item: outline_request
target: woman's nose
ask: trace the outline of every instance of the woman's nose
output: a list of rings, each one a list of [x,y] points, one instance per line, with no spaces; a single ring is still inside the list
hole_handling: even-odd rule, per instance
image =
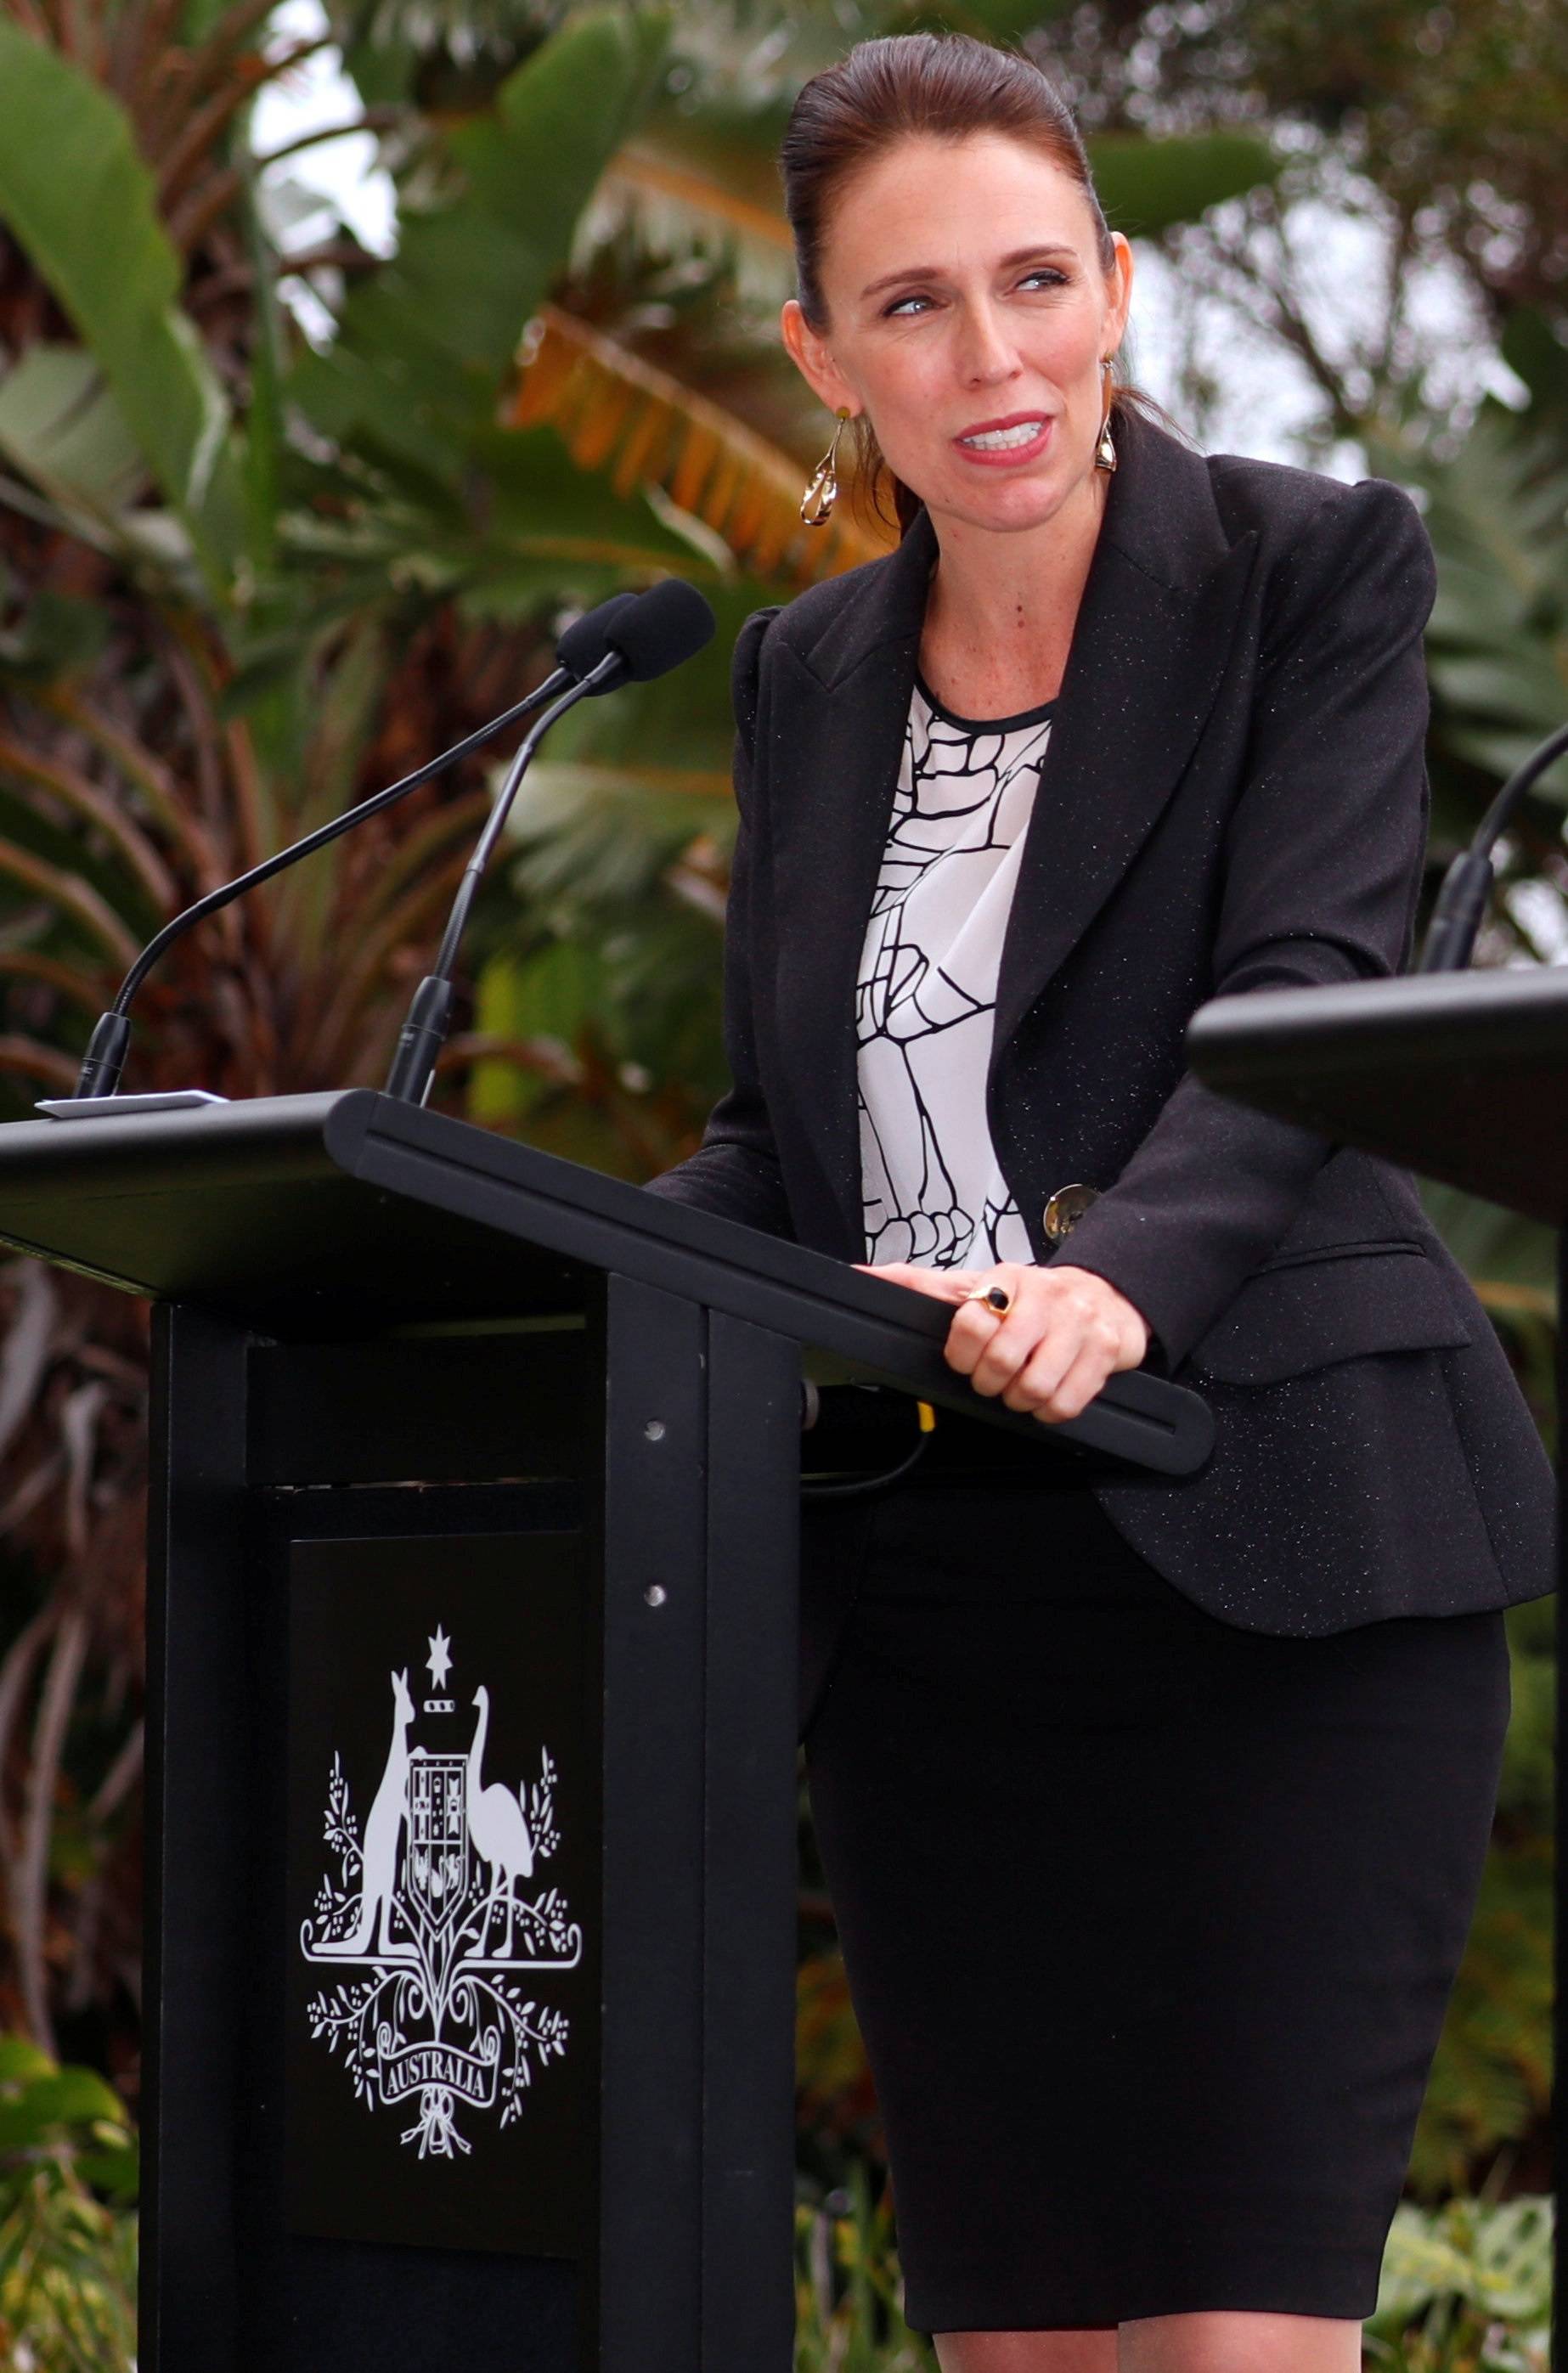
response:
[[[1019,367],[1015,350],[1003,327],[988,306],[971,308],[964,318],[958,359],[961,374],[968,384],[994,384],[1015,374]]]

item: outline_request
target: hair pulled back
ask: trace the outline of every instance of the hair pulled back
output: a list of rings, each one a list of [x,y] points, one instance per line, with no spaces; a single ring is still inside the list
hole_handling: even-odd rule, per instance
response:
[[[1095,191],[1084,146],[1069,103],[1048,76],[1027,58],[963,34],[912,33],[865,40],[804,84],[790,115],[778,158],[796,261],[798,302],[812,330],[824,335],[828,321],[820,272],[829,211],[850,180],[903,137],[916,134],[951,140],[978,134],[1001,134],[1030,144],[1069,175],[1082,192],[1091,211],[1100,269],[1110,275],[1116,250]],[[861,467],[878,509],[883,484],[889,484],[901,533],[920,509],[919,499],[890,472],[863,414],[851,424]],[[1164,419],[1159,407],[1141,391],[1114,378],[1112,411],[1132,403]]]

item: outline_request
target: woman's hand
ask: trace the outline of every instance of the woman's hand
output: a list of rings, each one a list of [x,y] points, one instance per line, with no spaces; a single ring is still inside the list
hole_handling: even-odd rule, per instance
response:
[[[1044,1268],[1005,1261],[979,1269],[931,1269],[916,1265],[853,1263],[853,1267],[958,1304],[944,1344],[944,1357],[979,1392],[1048,1423],[1076,1418],[1100,1390],[1110,1374],[1139,1366],[1148,1348],[1149,1326],[1136,1307],[1097,1273],[1059,1263]],[[979,1284],[1004,1286],[1012,1300],[1010,1311],[1000,1315],[982,1302],[965,1303],[963,1297]]]

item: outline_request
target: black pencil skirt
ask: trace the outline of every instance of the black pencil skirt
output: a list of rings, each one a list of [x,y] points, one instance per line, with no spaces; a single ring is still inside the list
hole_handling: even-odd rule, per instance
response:
[[[1246,1632],[1201,1611],[1123,1541],[1081,1479],[1064,1488],[1002,1474],[913,1479],[869,1500],[804,1504],[802,1567],[809,1631],[834,1638],[802,1709],[811,1805],[884,2126],[909,2323],[920,2332],[1110,2327],[1126,2319],[1222,2309],[1367,2319],[1431,2065],[1478,1896],[1510,1710],[1509,1654],[1502,1612],[1390,1619],[1311,1641]]]

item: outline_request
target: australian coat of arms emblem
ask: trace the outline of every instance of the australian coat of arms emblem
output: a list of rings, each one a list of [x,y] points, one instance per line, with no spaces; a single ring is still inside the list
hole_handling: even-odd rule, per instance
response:
[[[422,1705],[429,1737],[409,1744],[417,1717],[406,1671],[390,1673],[391,1740],[382,1774],[361,1827],[337,1753],[327,1780],[322,1835],[334,1868],[324,1874],[299,1939],[307,1962],[335,1972],[307,2005],[311,2035],[335,2054],[341,2042],[346,2074],[366,2107],[413,2115],[399,2137],[425,2158],[471,2151],[458,2123],[461,2108],[496,2113],[503,2129],[521,2115],[528,2088],[568,2047],[568,2016],[539,2000],[538,1973],[575,1969],[582,1958],[582,1933],[546,1869],[560,1844],[556,1766],[542,1743],[537,1777],[522,1777],[516,1790],[486,1771],[490,1692],[480,1685],[466,1705],[445,1693],[452,1666],[451,1642],[438,1625],[427,1664],[434,1693]]]

